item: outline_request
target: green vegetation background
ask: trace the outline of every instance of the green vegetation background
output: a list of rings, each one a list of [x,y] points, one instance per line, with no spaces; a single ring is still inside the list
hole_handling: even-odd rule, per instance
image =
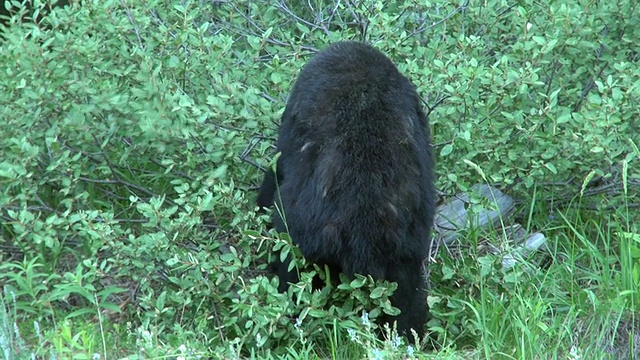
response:
[[[86,0],[52,8],[35,0],[3,23],[0,56],[0,352],[6,359],[223,358],[350,358],[629,359],[640,356],[640,325],[636,314],[640,303],[639,157],[640,128],[639,3],[625,0],[505,1],[224,1]],[[274,156],[273,141],[286,97],[300,68],[317,49],[343,39],[365,40],[385,52],[416,85],[427,107],[437,155],[437,184],[446,199],[480,181],[499,187],[518,199],[517,218],[529,231],[543,231],[549,248],[509,270],[501,267],[501,256],[481,251],[486,243],[503,245],[499,232],[468,232],[454,250],[441,246],[430,266],[431,346],[406,347],[395,338],[378,342],[369,319],[388,308],[389,287],[361,277],[335,291],[309,292],[309,275],[288,294],[277,294],[275,280],[265,274],[268,258],[293,250],[287,238],[268,231],[265,215],[256,215],[253,203],[262,170]]]

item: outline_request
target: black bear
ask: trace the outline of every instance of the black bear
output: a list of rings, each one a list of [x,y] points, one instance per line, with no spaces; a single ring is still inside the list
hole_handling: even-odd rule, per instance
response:
[[[427,120],[414,86],[385,55],[370,45],[358,42],[338,42],[315,55],[302,70],[292,90],[282,117],[277,146],[280,153],[275,172],[267,172],[257,199],[258,206],[264,207],[276,204],[273,220],[277,232],[288,232],[307,260],[323,266],[327,265],[332,272],[342,272],[350,277],[357,273],[395,282],[399,285],[391,298],[392,304],[402,311],[396,318],[385,318],[383,322],[396,321],[400,333],[412,339],[409,329],[414,329],[422,338],[428,310],[423,263],[429,253],[436,195],[433,177],[434,163]],[[296,271],[287,272],[288,263],[276,262],[274,266],[280,282],[280,291],[286,291],[289,282],[298,282]]]

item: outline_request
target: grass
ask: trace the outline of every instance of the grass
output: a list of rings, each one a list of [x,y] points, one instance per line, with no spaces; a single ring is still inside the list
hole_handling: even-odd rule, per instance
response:
[[[411,1],[389,14],[366,2],[338,17],[325,5],[296,24],[287,4],[263,2],[109,2],[93,0],[38,26],[13,27],[1,40],[6,76],[1,76],[0,197],[0,357],[8,359],[360,359],[640,359],[640,230],[630,186],[638,186],[637,175],[628,166],[640,153],[628,134],[636,134],[637,53],[629,43],[636,6],[629,2],[599,2],[588,10],[579,2],[529,6],[505,6],[484,2],[443,2],[422,7]],[[431,110],[441,184],[448,189],[477,177],[469,167],[502,180],[553,181],[593,169],[582,184],[581,197],[597,172],[606,178],[612,164],[622,164],[622,171],[611,176],[622,183],[622,190],[588,198],[595,211],[583,209],[586,196],[560,206],[534,193],[534,201],[522,208],[520,222],[528,229],[545,233],[548,248],[504,270],[501,254],[486,253],[485,244],[505,249],[500,232],[468,232],[455,250],[442,247],[430,269],[431,332],[436,351],[424,351],[398,344],[396,337],[379,343],[366,316],[349,318],[357,327],[331,317],[313,318],[314,302],[285,299],[267,279],[257,277],[273,244],[268,242],[248,200],[259,171],[237,161],[240,150],[269,127],[281,109],[292,79],[310,48],[327,41],[317,29],[345,29],[344,38],[367,38],[396,51],[401,66],[420,80],[428,104],[443,102]],[[271,142],[257,143],[256,165],[271,156]],[[277,350],[263,345],[280,331],[288,335]],[[306,317],[289,313],[293,304],[305,306]],[[360,16],[372,20],[359,33]],[[297,18],[310,11],[302,1]],[[505,147],[493,152],[491,147],[506,141]],[[412,42],[426,43],[411,50]]]
[[[455,326],[469,328],[457,330],[458,337],[444,338],[445,346],[437,351],[421,353],[388,343],[382,349],[372,342],[363,341],[365,334],[344,333],[338,324],[325,328],[326,344],[306,342],[304,337],[287,349],[288,358],[318,359],[323,358],[343,359],[362,356],[377,359],[406,357],[452,359],[631,359],[640,354],[640,335],[636,313],[638,306],[637,279],[640,245],[637,234],[624,231],[627,227],[626,208],[610,214],[595,214],[574,211],[560,214],[546,225],[544,231],[549,240],[548,252],[536,256],[508,271],[501,271],[494,265],[500,257],[480,256],[470,250],[468,255],[452,260],[459,279],[476,279],[460,287],[449,298],[448,306],[455,308],[457,303],[463,309]],[[187,326],[159,329],[150,324],[136,324],[136,318],[121,319],[93,316],[80,317],[56,323],[30,322],[25,320],[39,316],[20,313],[13,291],[5,286],[0,305],[0,349],[5,359],[26,359],[45,356],[52,359],[113,358],[204,358],[213,356]],[[432,296],[440,296],[451,288],[440,289],[435,282]],[[435,306],[434,316],[445,313],[442,307]],[[234,357],[233,344],[229,344],[229,353],[225,357]],[[63,309],[54,309],[60,319],[65,315]],[[456,334],[455,330],[447,329],[445,333]],[[431,270],[439,271],[436,263]],[[440,256],[447,256],[444,249]]]

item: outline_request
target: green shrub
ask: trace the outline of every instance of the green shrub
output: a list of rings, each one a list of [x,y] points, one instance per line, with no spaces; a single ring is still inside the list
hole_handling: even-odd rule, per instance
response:
[[[640,36],[635,3],[627,1],[511,4],[501,1],[473,3],[390,1],[292,3],[260,1],[138,1],[89,0],[58,7],[35,22],[17,16],[8,21],[0,45],[0,257],[0,281],[16,295],[17,318],[51,323],[54,329],[68,329],[61,318],[103,323],[118,334],[134,335],[143,349],[166,348],[169,355],[183,354],[185,341],[195,350],[230,357],[277,354],[340,357],[340,343],[352,357],[373,356],[372,349],[399,349],[379,342],[362,316],[391,312],[387,299],[393,288],[363,277],[316,293],[309,292],[311,271],[287,294],[278,294],[275,280],[265,274],[267,261],[281,249],[292,251],[288,237],[265,235],[266,216],[255,214],[252,192],[273,155],[272,140],[284,102],[297,73],[314,50],[341,39],[365,39],[389,54],[414,82],[428,105],[436,152],[439,188],[451,193],[480,181],[514,186],[512,190],[526,200],[533,199],[531,188],[576,179],[578,184],[590,173],[613,178],[619,163],[633,160],[631,140],[637,143],[640,84],[635,40]],[[454,285],[453,269],[459,265],[445,260],[432,266],[437,281],[432,298],[436,318],[430,323],[437,342],[451,347],[478,337],[485,325],[473,323],[478,287],[468,292]],[[465,265],[462,277],[471,283],[481,278],[500,295],[514,293],[505,276],[486,273],[494,264]],[[136,346],[125,343],[111,347],[104,342],[96,353],[133,353]],[[133,324],[128,329],[104,318],[122,316]],[[631,166],[625,176],[637,182],[638,170]],[[32,1],[35,12],[48,5]],[[629,191],[627,204],[638,196]],[[34,329],[24,329],[36,340]],[[344,344],[365,346],[355,350]]]

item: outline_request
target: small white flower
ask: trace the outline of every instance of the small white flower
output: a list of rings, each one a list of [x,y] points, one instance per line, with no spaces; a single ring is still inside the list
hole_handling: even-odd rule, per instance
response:
[[[572,346],[570,350],[570,359],[573,360],[577,360],[582,359],[579,349],[574,346]]]
[[[391,343],[394,349],[397,350],[402,344],[403,343],[402,338],[396,335],[391,339]]]
[[[384,356],[382,352],[378,349],[374,349],[372,352],[373,359],[376,360],[383,360],[384,358]]]
[[[407,355],[411,357],[413,357],[414,353],[414,348],[410,345],[408,346],[407,347]]]
[[[365,312],[363,312],[361,318],[362,324],[366,326],[370,326],[371,324],[369,318],[369,314]]]
[[[41,337],[41,334],[39,324],[37,321],[34,321],[34,328],[38,337]]]
[[[358,338],[357,335],[356,331],[353,329],[349,328],[347,330],[350,340],[356,342]]]

